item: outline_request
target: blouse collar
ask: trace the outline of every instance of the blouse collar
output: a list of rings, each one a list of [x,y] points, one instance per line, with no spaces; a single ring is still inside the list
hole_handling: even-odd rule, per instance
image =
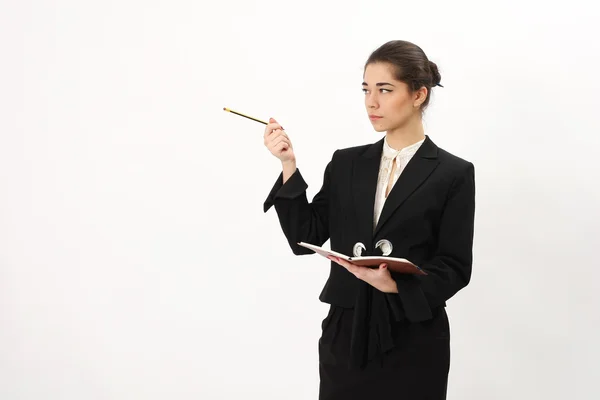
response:
[[[384,139],[383,150],[383,156],[387,158],[394,158],[400,155],[405,155],[414,154],[418,149],[424,141],[424,139],[409,146],[405,147],[400,150],[396,150],[389,145],[387,139],[387,135]]]

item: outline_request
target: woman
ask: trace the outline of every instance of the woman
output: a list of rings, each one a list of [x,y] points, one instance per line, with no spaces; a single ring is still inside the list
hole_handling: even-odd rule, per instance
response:
[[[298,245],[300,241],[322,246],[329,238],[331,249],[344,254],[383,255],[405,258],[420,266],[428,275],[401,274],[389,271],[384,263],[373,268],[360,267],[336,258],[331,258],[330,274],[319,299],[332,306],[322,324],[322,335],[319,341],[320,400],[385,399],[445,399],[450,361],[449,325],[445,309],[446,301],[468,284],[471,276],[475,200],[474,165],[438,147],[423,131],[422,115],[429,102],[432,88],[441,85],[437,66],[429,60],[420,47],[405,41],[390,41],[373,52],[365,64],[363,88],[367,113],[376,132],[385,132],[385,136],[375,143],[335,151],[325,170],[322,187],[309,204],[306,195],[307,185],[296,166],[296,159],[290,139],[278,123],[271,118],[264,132],[264,143],[271,153],[281,160],[283,169],[264,204],[264,212],[274,205],[284,233],[295,255],[314,253]],[[382,240],[387,246],[379,246]]]

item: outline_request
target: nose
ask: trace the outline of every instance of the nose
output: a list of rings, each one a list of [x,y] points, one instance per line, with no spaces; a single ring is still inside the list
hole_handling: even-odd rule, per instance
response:
[[[375,109],[378,108],[378,102],[376,97],[372,94],[367,94],[365,101],[367,108],[371,109]]]

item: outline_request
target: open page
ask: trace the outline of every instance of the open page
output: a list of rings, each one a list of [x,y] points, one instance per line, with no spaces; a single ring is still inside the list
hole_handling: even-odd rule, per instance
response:
[[[318,246],[303,242],[297,244],[314,251],[324,257],[333,256],[343,259],[357,265],[371,267],[377,267],[382,263],[386,263],[391,271],[402,273],[424,275],[428,275],[422,269],[407,259],[383,256],[374,256],[350,257],[338,252],[331,250],[324,249]]]

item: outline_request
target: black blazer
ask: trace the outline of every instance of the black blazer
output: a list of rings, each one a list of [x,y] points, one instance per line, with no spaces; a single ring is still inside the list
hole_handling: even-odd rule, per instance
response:
[[[361,241],[366,247],[366,254],[378,254],[374,246],[379,239],[388,239],[393,245],[391,256],[409,259],[427,272],[426,276],[408,275],[391,272],[397,284],[399,293],[383,293],[362,281],[336,263],[331,262],[329,277],[319,297],[323,302],[360,311],[362,332],[354,332],[365,336],[378,325],[378,330],[386,330],[390,312],[397,320],[422,321],[432,318],[433,310],[446,305],[446,301],[469,283],[471,275],[475,201],[474,165],[438,147],[427,137],[401,174],[386,200],[377,227],[373,229],[375,194],[384,139],[372,144],[336,150],[326,168],[321,189],[309,204],[306,195],[307,185],[298,169],[283,185],[280,175],[264,203],[264,213],[274,206],[284,233],[294,254],[315,254],[312,250],[296,245],[301,241],[321,246],[329,239],[331,249],[351,256],[354,244]]]

